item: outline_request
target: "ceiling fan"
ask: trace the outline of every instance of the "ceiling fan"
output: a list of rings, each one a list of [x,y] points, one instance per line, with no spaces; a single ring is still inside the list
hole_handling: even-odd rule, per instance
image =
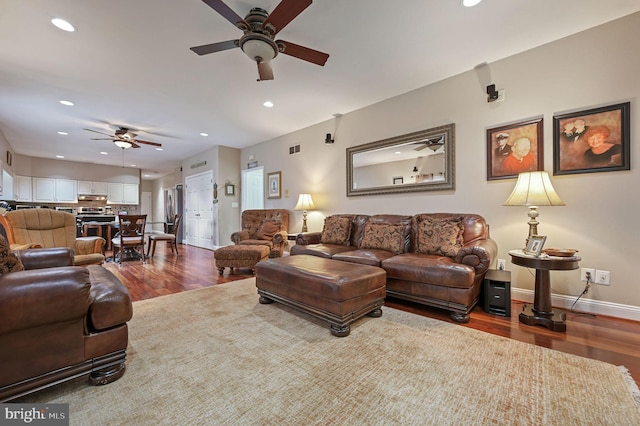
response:
[[[245,33],[238,39],[193,47],[189,49],[199,55],[204,55],[239,47],[246,55],[257,63],[259,76],[258,81],[274,79],[271,62],[280,52],[321,66],[323,67],[330,55],[283,40],[274,40],[275,35],[280,31],[304,10],[312,4],[312,0],[282,0],[270,14],[262,8],[254,7],[243,19],[221,0],[202,0],[209,6]]]
[[[123,149],[132,148],[141,148],[140,144],[144,144],[159,147],[163,146],[160,143],[152,142],[136,139],[137,134],[132,132],[130,129],[124,127],[120,127],[114,131],[114,135],[109,135],[109,134],[94,130],[85,128],[84,130],[108,136],[108,138],[92,138],[92,140],[109,140],[114,141],[115,145]]]
[[[426,148],[428,148],[435,152],[436,151],[441,147],[444,146],[444,135],[441,136],[433,139],[428,139],[414,143],[422,145],[415,148],[413,149],[416,151],[420,151]]]

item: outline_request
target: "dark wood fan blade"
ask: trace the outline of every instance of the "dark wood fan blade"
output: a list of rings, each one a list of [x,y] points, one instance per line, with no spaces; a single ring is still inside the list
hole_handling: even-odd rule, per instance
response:
[[[203,2],[209,6],[217,12],[234,25],[239,28],[243,29],[242,26],[249,28],[248,24],[228,6],[220,0],[203,0]]]
[[[130,140],[128,141],[126,141],[130,143],[132,148],[141,148],[140,145],[136,144],[135,142],[141,142],[137,140],[134,142],[135,141]]]
[[[325,53],[318,51],[302,46],[289,42],[283,40],[279,40],[275,43],[284,47],[283,53],[318,65],[324,66],[329,57],[329,55]]]
[[[266,62],[258,62],[259,81],[268,80],[273,80],[274,78],[273,72],[270,61]]]
[[[102,132],[93,130],[91,129],[85,128],[82,130],[84,130],[100,134],[108,136],[112,136],[112,135]]]
[[[193,52],[199,55],[204,55],[212,53],[226,50],[238,47],[239,45],[239,40],[229,40],[227,41],[221,42],[204,45],[193,47],[190,48]]]
[[[268,23],[274,26],[275,30],[274,34],[277,34],[281,30],[304,10],[312,4],[312,0],[282,0],[276,7],[263,23],[263,26]]]
[[[143,144],[155,146],[157,147],[161,147],[162,146],[160,143],[145,141],[137,139],[134,139],[133,141],[139,144]],[[132,140],[128,141],[131,142],[131,141]]]

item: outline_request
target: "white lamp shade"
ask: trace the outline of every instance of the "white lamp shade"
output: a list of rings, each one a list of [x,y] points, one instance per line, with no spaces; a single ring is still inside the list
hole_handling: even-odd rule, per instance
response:
[[[274,49],[273,46],[266,42],[258,39],[249,39],[244,42],[241,47],[244,53],[248,56],[253,60],[263,62],[268,62],[275,57],[277,53]]]
[[[504,204],[506,206],[561,206],[565,205],[553,187],[547,172],[539,171],[534,172],[527,172],[519,174],[514,190]]]
[[[300,194],[296,205],[293,210],[314,210],[315,206],[312,199],[311,194],[307,194],[304,193]]]

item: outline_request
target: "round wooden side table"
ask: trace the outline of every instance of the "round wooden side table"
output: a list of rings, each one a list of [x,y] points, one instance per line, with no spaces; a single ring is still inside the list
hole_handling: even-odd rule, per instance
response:
[[[535,280],[535,287],[534,304],[533,309],[527,305],[519,315],[519,321],[528,325],[542,325],[554,331],[566,332],[565,313],[553,310],[551,302],[550,275],[550,270],[573,270],[578,269],[581,258],[577,256],[567,257],[561,257],[542,255],[538,257],[526,254],[521,250],[513,250],[508,253],[511,257],[511,262],[516,265],[536,269]]]

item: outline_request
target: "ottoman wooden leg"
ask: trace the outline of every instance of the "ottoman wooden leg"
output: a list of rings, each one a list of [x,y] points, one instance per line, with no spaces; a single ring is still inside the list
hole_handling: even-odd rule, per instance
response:
[[[331,324],[330,329],[331,334],[337,337],[345,337],[349,335],[350,333],[350,325],[340,325],[342,326]]]
[[[379,308],[377,308],[366,314],[371,317],[377,318],[382,316],[382,310]]]

